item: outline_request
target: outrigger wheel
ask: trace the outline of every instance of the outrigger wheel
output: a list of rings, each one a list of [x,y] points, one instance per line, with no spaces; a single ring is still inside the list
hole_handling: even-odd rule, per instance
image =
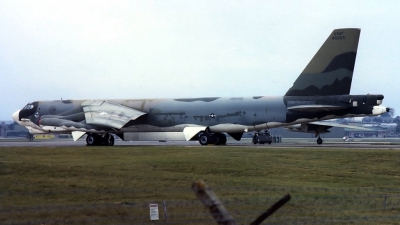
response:
[[[322,138],[318,137],[317,142],[317,144],[321,145],[323,142]]]

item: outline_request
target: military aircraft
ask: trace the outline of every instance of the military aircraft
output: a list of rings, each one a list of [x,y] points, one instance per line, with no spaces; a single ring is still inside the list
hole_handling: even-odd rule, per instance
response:
[[[295,131],[315,133],[318,145],[322,143],[321,134],[329,131],[332,126],[344,126],[339,124],[327,123],[323,120],[338,118],[378,115],[388,112],[389,108],[381,106],[384,95],[349,95],[355,62],[360,33],[360,29],[354,28],[334,29],[327,39],[284,96],[276,97],[257,96],[251,97],[220,97],[165,99],[125,99],[103,100],[70,100],[36,101],[29,103],[22,109],[15,112],[12,117],[16,122],[28,128],[31,134],[52,133],[71,133],[75,141],[86,135],[86,145],[114,145],[114,134],[125,141],[146,140],[198,140],[201,145],[213,144],[218,145],[223,145],[227,143],[226,133],[239,142],[244,132],[257,132],[260,136],[266,133],[260,131],[283,126]]]

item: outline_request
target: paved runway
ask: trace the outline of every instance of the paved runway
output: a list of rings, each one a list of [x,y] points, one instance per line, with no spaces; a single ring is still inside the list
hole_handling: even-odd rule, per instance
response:
[[[354,141],[346,142],[338,140],[325,140],[322,145],[317,145],[313,139],[292,139],[288,140],[283,143],[272,143],[271,145],[267,144],[262,145],[258,144],[255,145],[251,143],[251,139],[246,138],[241,141],[230,140],[228,139],[227,145],[218,147],[238,147],[261,148],[356,148],[379,149],[396,149],[400,150],[400,142],[396,141],[388,140],[371,141],[371,139],[367,141]],[[0,147],[27,146],[59,147],[74,146],[86,146],[85,140],[80,140],[75,142],[71,139],[62,139],[40,140],[29,141],[26,139],[0,139]],[[196,141],[192,141],[188,142],[184,141],[169,141],[165,142],[149,141],[129,141],[115,140],[115,147],[122,146],[181,146],[204,147],[208,146],[202,146]]]

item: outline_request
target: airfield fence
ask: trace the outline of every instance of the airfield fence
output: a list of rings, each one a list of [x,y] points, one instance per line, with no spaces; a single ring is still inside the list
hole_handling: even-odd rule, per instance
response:
[[[0,199],[23,197],[37,200],[37,204],[25,205],[5,206],[0,203],[0,224],[149,224],[216,224],[208,211],[196,197],[190,188],[184,189],[150,189],[128,189],[89,191],[83,189],[63,191],[22,192],[12,191],[0,193]],[[283,196],[289,192],[293,198],[285,205],[264,222],[264,224],[360,224],[392,224],[400,221],[400,189],[359,188],[239,188],[225,187],[227,188],[212,188],[224,205],[239,224],[249,224]],[[70,198],[83,198],[87,195],[98,195],[100,200],[96,203],[62,204],[51,204],[48,199],[55,199],[61,195]],[[159,203],[159,221],[150,221],[149,203]],[[122,201],[104,201],[99,197],[111,194],[118,194],[118,196],[128,196]],[[179,196],[180,193],[184,196],[194,196],[191,198],[179,199],[179,197],[172,199],[167,199],[156,196]],[[135,196],[145,196],[150,196],[151,200],[141,201],[135,200]]]

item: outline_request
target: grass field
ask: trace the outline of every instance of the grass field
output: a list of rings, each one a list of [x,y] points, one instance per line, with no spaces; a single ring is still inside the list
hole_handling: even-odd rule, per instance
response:
[[[168,147],[117,146],[109,147],[0,147],[0,224],[141,224],[166,223],[162,205],[163,200],[167,203],[168,224],[213,224],[210,214],[196,198],[191,188],[192,181],[204,180],[216,193],[240,224],[248,224],[271,205],[289,192],[292,196],[292,200],[267,220],[269,224],[296,223],[315,223],[400,224],[400,150],[304,148],[255,148],[220,146],[216,147]],[[155,202],[160,204],[160,222],[150,222],[148,203]]]

